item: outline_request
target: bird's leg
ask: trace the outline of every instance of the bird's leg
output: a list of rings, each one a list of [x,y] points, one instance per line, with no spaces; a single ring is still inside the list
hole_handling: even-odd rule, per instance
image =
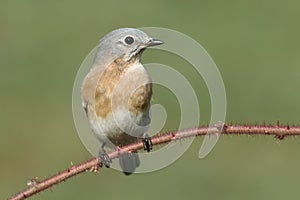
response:
[[[147,134],[145,134],[143,139],[143,143],[144,149],[145,151],[150,152],[152,149],[152,145],[153,147],[151,139]]]
[[[100,148],[98,156],[98,161],[101,168],[104,164],[108,169],[110,167],[110,163],[113,161],[109,158],[109,156],[106,152],[104,148],[105,144],[104,142],[101,146],[101,150]]]

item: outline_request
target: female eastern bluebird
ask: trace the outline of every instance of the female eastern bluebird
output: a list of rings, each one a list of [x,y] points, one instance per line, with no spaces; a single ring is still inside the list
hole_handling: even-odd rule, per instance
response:
[[[146,70],[140,62],[140,58],[143,51],[148,47],[163,44],[162,40],[153,39],[143,32],[139,30],[131,28],[121,28],[111,32],[101,39],[92,68],[85,78],[82,87],[82,103],[93,131],[102,144],[99,154],[99,162],[101,167],[103,164],[108,168],[111,161],[105,152],[104,147],[114,148],[116,146],[123,146],[136,141],[143,136],[144,149],[148,151],[152,148],[151,140],[145,134],[150,121],[149,111],[152,92],[151,80]],[[136,152],[129,152],[121,156],[119,160],[121,168],[126,175],[133,173],[140,163],[138,156]]]

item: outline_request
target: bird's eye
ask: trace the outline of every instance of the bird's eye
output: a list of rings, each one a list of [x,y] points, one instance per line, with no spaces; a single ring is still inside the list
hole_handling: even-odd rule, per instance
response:
[[[129,36],[127,36],[124,41],[125,41],[125,43],[129,45],[133,43],[134,41],[133,37]]]

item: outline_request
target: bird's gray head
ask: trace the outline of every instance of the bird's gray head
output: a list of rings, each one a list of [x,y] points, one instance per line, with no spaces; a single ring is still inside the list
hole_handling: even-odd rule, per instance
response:
[[[99,46],[95,62],[99,61],[103,62],[109,58],[111,63],[114,59],[122,58],[126,60],[124,61],[128,61],[134,58],[139,58],[144,49],[150,46],[154,46],[159,45],[164,43],[160,40],[151,38],[147,34],[140,30],[132,28],[120,28],[109,33],[104,37],[100,41],[100,46]]]

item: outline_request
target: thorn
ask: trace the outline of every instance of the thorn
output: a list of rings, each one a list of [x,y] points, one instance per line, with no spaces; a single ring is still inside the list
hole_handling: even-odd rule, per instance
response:
[[[71,168],[67,170],[69,171],[67,172],[70,172],[70,170],[76,168],[76,167],[71,160],[70,165],[71,163]]]
[[[35,177],[30,179],[27,181],[27,186],[31,187],[35,187],[38,183],[38,179],[37,181],[38,177]]]
[[[288,124],[286,128],[288,130],[290,130],[290,126]]]
[[[285,136],[286,135],[275,135],[274,137],[279,140],[283,140]]]
[[[96,173],[97,173],[101,172],[99,170],[99,165],[98,165],[91,167],[88,171]]]
[[[226,131],[228,127],[228,125],[226,123],[223,123],[223,131],[226,132]]]
[[[176,136],[174,132],[171,133],[173,138],[177,137]]]
[[[121,153],[121,148],[118,146],[116,146],[116,150],[118,153],[119,156]]]
[[[280,124],[278,119],[277,121],[276,126],[278,128],[280,128]]]

